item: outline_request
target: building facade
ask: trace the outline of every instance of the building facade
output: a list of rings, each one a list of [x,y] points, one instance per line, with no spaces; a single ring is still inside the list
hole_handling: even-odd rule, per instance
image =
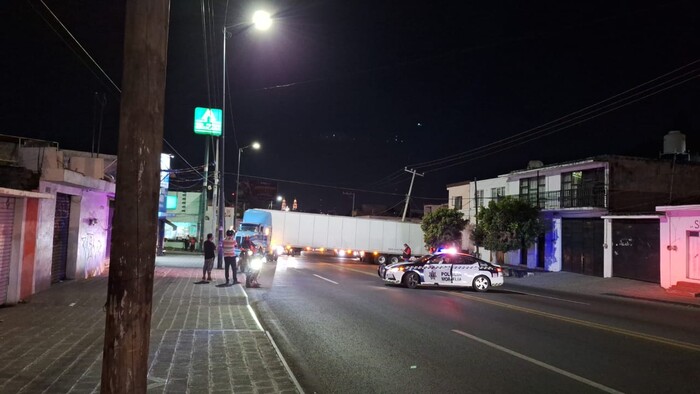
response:
[[[0,303],[15,303],[64,280],[86,278],[101,274],[108,268],[111,237],[111,227],[115,189],[116,157],[59,149],[57,143],[7,136],[0,136],[0,171],[4,175],[0,184],[0,256]]]
[[[528,250],[513,251],[500,255],[484,250],[479,251],[480,257],[495,262],[524,265],[548,271],[567,271],[602,277],[616,276],[659,283],[659,218],[654,206],[668,202],[681,203],[699,201],[700,195],[697,185],[700,180],[700,163],[678,161],[674,159],[652,159],[604,155],[581,160],[544,166],[534,161],[527,169],[515,171],[489,180],[471,182],[470,192],[474,194],[465,211],[473,225],[477,208],[486,204],[488,198],[499,198],[501,193],[527,201],[540,208],[547,229]],[[459,193],[459,188],[447,186],[450,195]],[[473,248],[470,240],[465,240],[462,247]]]
[[[660,246],[659,250],[660,260],[660,285],[668,290],[676,286],[693,288],[696,293],[700,293],[700,205],[660,206],[655,209],[662,214],[660,218]]]

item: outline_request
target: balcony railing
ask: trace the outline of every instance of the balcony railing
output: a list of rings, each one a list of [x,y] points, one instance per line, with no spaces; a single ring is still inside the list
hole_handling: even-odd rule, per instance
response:
[[[572,190],[564,190],[544,192],[538,194],[521,195],[518,197],[522,200],[527,201],[543,210],[551,210],[569,208],[605,208],[606,204],[605,192],[603,190],[591,189],[576,189]]]

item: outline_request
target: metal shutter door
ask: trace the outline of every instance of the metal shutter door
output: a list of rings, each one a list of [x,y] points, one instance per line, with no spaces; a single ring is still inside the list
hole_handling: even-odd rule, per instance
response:
[[[51,274],[51,283],[56,283],[66,279],[67,252],[68,246],[69,225],[70,211],[70,195],[57,193],[54,225],[53,252]]]
[[[7,289],[9,281],[10,264],[12,247],[12,240],[14,220],[14,214],[15,198],[4,197],[0,199],[0,306],[6,302],[7,293]]]

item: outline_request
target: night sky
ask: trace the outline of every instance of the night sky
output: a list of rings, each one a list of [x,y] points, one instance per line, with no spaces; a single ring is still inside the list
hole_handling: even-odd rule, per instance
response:
[[[164,150],[176,156],[172,167],[183,170],[204,164],[205,138],[192,132],[194,106],[221,107],[221,31],[225,11],[227,25],[247,22],[255,9],[265,8],[276,16],[272,30],[237,29],[227,45],[228,71],[226,179],[228,196],[235,190],[237,148],[259,140],[261,151],[244,150],[241,169],[242,179],[277,180],[280,194],[299,199],[302,209],[349,214],[351,199],[342,191],[356,190],[356,204],[381,204],[399,207],[411,179],[404,166],[426,172],[414,185],[415,204],[446,202],[445,184],[494,176],[525,167],[529,160],[540,160],[547,164],[605,154],[657,157],[662,148],[663,135],[672,129],[685,132],[689,151],[700,151],[700,3],[696,1],[562,2],[482,1],[420,2],[416,1],[245,1],[171,0]],[[89,151],[95,143],[95,92],[106,97],[100,148],[103,153],[117,154],[119,91],[64,33],[57,34],[50,27],[56,23],[39,1],[7,0],[2,2],[2,120],[0,133],[57,141],[62,148]],[[111,0],[43,0],[117,87],[121,83],[125,2]],[[184,170],[173,185],[196,191],[202,182]],[[551,123],[547,129],[534,129],[586,108],[597,112],[578,112],[569,118],[580,124]],[[444,160],[464,152],[457,161]],[[515,136],[538,138],[506,139]]]

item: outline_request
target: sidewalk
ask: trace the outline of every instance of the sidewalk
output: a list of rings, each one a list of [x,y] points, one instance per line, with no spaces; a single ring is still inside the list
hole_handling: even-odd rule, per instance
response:
[[[158,256],[155,273],[149,356],[148,393],[293,393],[302,392],[271,338],[263,329],[249,304],[244,288],[240,286],[216,287],[224,282],[222,270],[213,270],[214,282],[207,284],[195,284],[201,277],[201,255]],[[103,308],[106,298],[107,276],[87,280],[63,282],[32,297],[28,303],[0,309],[0,393],[99,393],[105,318]]]
[[[615,277],[611,278],[603,278],[567,272],[551,272],[535,271],[520,267],[507,266],[508,271],[512,271],[513,275],[506,278],[506,284],[545,289],[564,292],[626,298],[661,303],[671,304],[680,306],[700,308],[700,298],[686,297],[667,293],[659,284]]]

